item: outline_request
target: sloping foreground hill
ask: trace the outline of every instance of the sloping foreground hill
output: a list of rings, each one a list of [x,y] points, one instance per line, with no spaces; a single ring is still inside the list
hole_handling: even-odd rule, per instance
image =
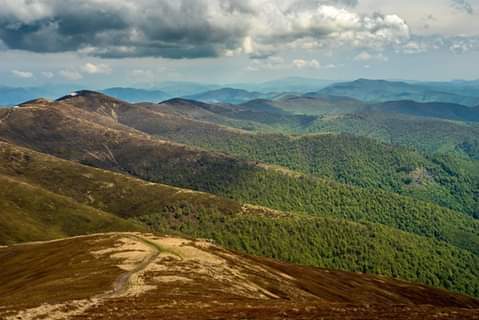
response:
[[[34,185],[29,184],[17,179],[0,174],[0,243],[3,244],[34,240],[43,240],[103,231],[117,231],[140,230],[145,229],[139,225],[129,222],[109,213],[80,204],[70,198],[56,194]]]
[[[48,103],[39,105],[35,102],[16,109],[6,110],[6,115],[0,115],[0,137],[14,143],[67,159],[80,161],[93,166],[125,173],[153,182],[163,183],[208,192],[246,202],[285,211],[300,212],[324,216],[345,218],[355,221],[365,221],[384,224],[395,228],[444,241],[475,253],[479,253],[479,223],[462,214],[427,203],[379,190],[369,190],[354,188],[326,180],[286,173],[264,168],[251,162],[243,161],[225,155],[199,150],[157,139],[116,123],[112,125],[99,113],[92,113],[66,103]],[[103,103],[85,106],[109,110],[104,114],[120,114]]]
[[[7,320],[44,318],[67,319],[182,319],[190,318],[201,319],[382,319],[473,319],[479,310],[479,300],[420,285],[367,275],[296,266],[267,259],[242,255],[225,250],[204,240],[190,240],[173,237],[161,237],[138,233],[114,233],[65,239],[52,242],[34,243],[0,248],[0,317]],[[42,261],[41,265],[30,261]]]
[[[56,194],[62,198],[68,197],[70,203],[92,212],[96,208],[142,224],[154,231],[210,238],[227,247],[252,254],[266,256],[297,263],[346,270],[388,275],[479,296],[479,271],[476,267],[479,263],[479,256],[435,240],[403,232],[384,226],[363,222],[359,224],[341,219],[283,213],[265,208],[243,204],[209,194],[146,182],[135,178],[60,159],[5,143],[0,143],[0,174],[32,186],[37,190]],[[50,225],[38,225],[45,232],[40,235],[31,231],[20,217],[13,217],[12,222],[16,222],[10,230],[14,236],[9,242],[31,240],[52,239],[63,235],[53,234],[49,230],[62,223],[69,223],[73,219],[68,215],[56,213]],[[16,197],[8,198],[9,193],[0,193],[0,200],[10,202],[18,210],[33,208],[35,214],[42,216],[45,212],[42,207],[51,204],[47,202],[38,203],[35,196],[26,193],[24,198],[20,198],[16,190],[11,190]],[[105,228],[85,229],[83,233],[115,230],[106,226]],[[52,207],[65,214],[63,207]]]

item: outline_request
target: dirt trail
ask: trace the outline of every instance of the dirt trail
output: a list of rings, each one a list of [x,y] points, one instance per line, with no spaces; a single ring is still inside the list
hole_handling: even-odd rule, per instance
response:
[[[133,289],[136,284],[134,280],[136,278],[153,263],[160,253],[159,248],[144,238],[134,234],[122,234],[122,238],[127,238],[133,241],[136,241],[150,248],[150,253],[144,257],[140,263],[136,265],[133,269],[125,273],[121,274],[113,284],[113,290],[94,296],[89,299],[70,301],[65,303],[54,305],[45,304],[35,308],[21,311],[17,314],[6,318],[6,320],[33,320],[37,319],[66,320],[74,316],[81,315],[89,309],[96,306],[103,304],[106,300],[121,297],[129,294],[129,291]],[[117,249],[122,250],[121,246]],[[57,242],[62,240],[53,240]],[[42,242],[36,242],[37,244]]]
[[[129,238],[137,240],[144,244],[148,246],[152,249],[152,253],[145,258],[143,262],[138,265],[132,270],[126,273],[121,275],[115,282],[113,286],[113,292],[104,294],[103,296],[104,299],[113,298],[127,294],[127,293],[132,286],[132,279],[139,274],[146,270],[150,264],[154,262],[157,257],[159,256],[160,252],[159,248],[144,238],[136,235],[130,235]]]
[[[4,116],[0,118],[0,122],[4,122],[8,120],[13,111],[14,110],[9,109],[5,114]]]

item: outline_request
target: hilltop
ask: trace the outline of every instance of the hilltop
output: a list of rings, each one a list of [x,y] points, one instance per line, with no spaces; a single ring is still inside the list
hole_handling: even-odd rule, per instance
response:
[[[407,319],[413,316],[425,319],[435,319],[445,316],[449,319],[473,319],[479,307],[479,300],[420,285],[379,277],[292,265],[262,258],[248,256],[225,250],[205,240],[194,240],[175,237],[162,237],[138,233],[112,233],[0,248],[0,257],[14,255],[14,259],[0,259],[0,279],[7,279],[0,286],[0,316],[9,319],[27,319],[46,316],[67,319],[137,317],[153,318],[182,319],[190,316],[192,307],[196,310],[195,319],[206,319],[227,317],[231,319],[258,318],[281,319],[299,319],[323,317],[330,319],[342,319],[346,316],[350,319]],[[30,264],[31,260],[43,260],[43,264]],[[60,267],[59,261],[63,262],[66,267]],[[44,277],[36,277],[40,272]]]

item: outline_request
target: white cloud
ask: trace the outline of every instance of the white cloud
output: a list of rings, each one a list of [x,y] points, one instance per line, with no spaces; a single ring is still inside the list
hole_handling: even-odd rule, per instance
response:
[[[254,30],[256,37],[264,41],[279,44],[286,43],[290,46],[295,46],[305,48],[317,48],[327,46],[334,46],[373,47],[378,48],[402,42],[410,38],[410,29],[404,20],[395,14],[385,15],[378,14],[368,15],[363,15],[349,11],[349,10],[328,5],[320,5],[316,7],[306,9],[302,7],[283,10],[272,4],[264,7]]]
[[[83,78],[82,74],[77,71],[73,70],[61,70],[59,73],[60,76],[67,80],[74,81],[80,80]]]
[[[367,61],[372,59],[372,57],[368,52],[364,51],[355,56],[354,59],[356,61]]]
[[[82,71],[88,74],[110,74],[112,70],[110,66],[106,64],[98,64],[90,63],[91,62],[84,64],[81,69],[82,69]]]
[[[437,35],[433,36],[424,36],[422,37],[416,36],[409,41],[396,47],[396,53],[413,54],[424,53],[441,50],[445,50],[455,54],[461,54],[472,51],[479,51],[479,36],[450,36],[452,37],[446,36]]]
[[[286,63],[286,62],[283,57],[275,56],[270,56],[264,59],[256,59],[252,60],[252,62],[247,68],[248,71],[273,70],[287,69],[290,65]]]
[[[355,56],[353,60],[356,61],[369,61],[373,60],[382,61],[388,61],[389,59],[381,53],[373,54],[370,53],[366,51],[363,51],[359,53],[359,54]]]
[[[402,52],[406,54],[415,54],[422,53],[428,51],[428,46],[421,42],[415,41],[408,41],[402,48]]]
[[[322,64],[316,59],[309,60],[301,59],[295,59],[291,61],[286,61],[283,57],[277,56],[270,56],[264,58],[251,60],[253,61],[247,68],[248,71],[274,70],[302,69],[320,69]]]
[[[320,68],[320,64],[318,60],[315,59],[311,60],[295,59],[294,61],[293,59],[293,64],[296,68],[301,69],[307,68],[308,69],[318,69]]]
[[[28,79],[34,78],[34,74],[32,72],[16,70],[13,70],[11,71],[13,75],[19,78]]]

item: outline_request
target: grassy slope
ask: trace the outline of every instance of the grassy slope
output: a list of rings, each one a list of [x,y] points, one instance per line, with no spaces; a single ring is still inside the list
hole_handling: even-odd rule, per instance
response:
[[[4,244],[36,240],[48,240],[61,237],[109,231],[142,230],[141,226],[123,220],[109,213],[80,204],[71,199],[32,185],[1,175],[0,180],[0,243]]]
[[[154,230],[168,233],[175,232],[188,235],[212,238],[230,248],[257,255],[263,255],[297,263],[354,271],[376,273],[420,282],[457,291],[478,295],[479,286],[476,266],[479,262],[478,256],[445,243],[399,231],[389,227],[368,223],[355,223],[340,219],[278,213],[265,209],[248,209],[236,202],[203,193],[194,192],[145,182],[131,177],[78,164],[3,143],[0,147],[0,173],[14,178],[8,178],[30,183],[27,192],[21,192],[9,186],[13,193],[26,195],[22,202],[17,202],[17,207],[24,211],[29,208],[42,209],[50,204],[45,198],[36,199],[43,193],[63,200],[67,199],[71,205],[90,211],[94,207],[144,223]],[[50,217],[55,223],[62,212],[57,206],[51,209],[55,215]],[[28,240],[46,239],[33,232]],[[92,207],[72,203],[72,199]],[[103,226],[99,231],[112,230]],[[65,235],[59,233],[51,236],[59,237]],[[61,193],[69,198],[49,192]],[[16,221],[23,221],[16,217],[10,217]]]

